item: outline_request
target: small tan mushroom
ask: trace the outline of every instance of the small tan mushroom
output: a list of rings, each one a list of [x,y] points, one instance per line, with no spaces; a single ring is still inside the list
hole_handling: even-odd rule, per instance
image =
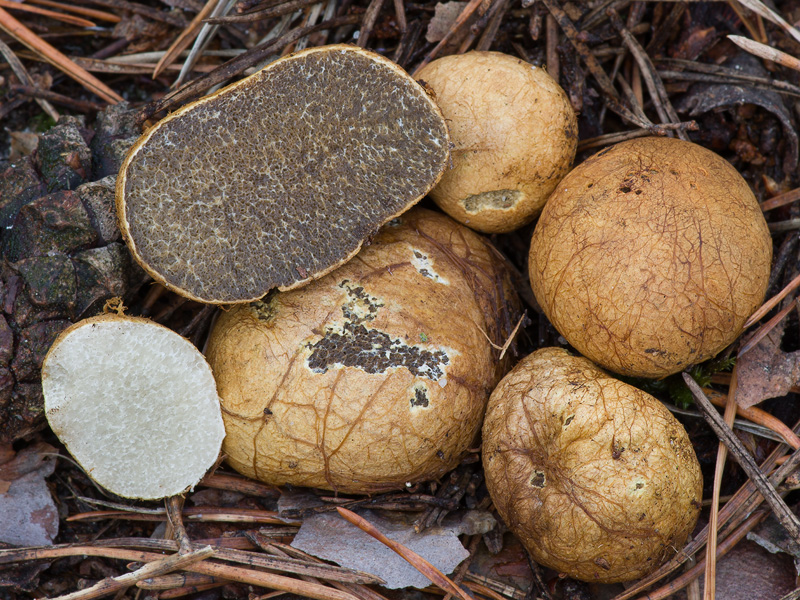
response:
[[[702,500],[702,477],[693,447],[683,427],[659,401],[639,389],[612,378],[589,361],[558,348],[544,348],[526,357],[503,379],[492,394],[483,428],[483,460],[487,485],[497,511],[537,562],[577,579],[607,583],[634,580],[654,570],[684,545],[697,520]]]
[[[117,205],[122,233],[135,258],[156,281],[189,298],[210,303],[248,302],[261,297],[274,288],[289,289],[316,279],[353,257],[364,241],[384,223],[408,209],[433,187],[448,161],[449,145],[446,126],[438,107],[421,86],[395,64],[380,55],[353,46],[335,45],[309,49],[277,60],[255,74],[176,111],[148,130],[129,152],[117,180]]]
[[[570,169],[577,147],[577,119],[565,93],[545,71],[518,58],[500,52],[475,52],[437,58],[414,75],[431,88],[447,121],[454,146],[451,167],[430,194],[435,202],[454,219],[479,231],[489,233],[508,232],[529,223],[538,215],[552,190]]]
[[[361,494],[384,491],[439,477],[456,466],[475,441],[491,389],[503,374],[506,361],[487,338],[502,346],[515,324],[518,302],[502,261],[482,237],[441,214],[415,208],[389,223],[354,259],[327,276],[300,289],[272,294],[262,301],[224,311],[212,331],[206,352],[219,386],[227,435],[223,450],[231,466],[242,473],[276,485],[293,484]]]
[[[602,366],[625,375],[659,378],[713,357],[738,337],[747,318],[763,301],[771,268],[772,242],[763,214],[748,184],[725,159],[701,146],[671,138],[641,138],[604,149],[571,171],[553,193],[535,228],[530,249],[529,270],[534,294],[548,318],[569,343],[583,355]]]

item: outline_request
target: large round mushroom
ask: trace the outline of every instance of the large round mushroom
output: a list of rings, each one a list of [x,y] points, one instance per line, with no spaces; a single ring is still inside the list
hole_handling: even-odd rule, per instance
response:
[[[355,255],[364,241],[384,223],[408,209],[433,187],[448,161],[449,144],[445,119],[425,90],[397,65],[377,54],[353,46],[335,45],[305,50],[276,61],[251,76],[176,111],[148,130],[129,152],[117,180],[117,205],[122,233],[133,254],[153,278],[186,297],[210,303],[235,303],[256,300],[273,288],[290,289],[322,276]]]
[[[483,429],[483,460],[487,486],[499,514],[538,562],[576,579],[605,583],[634,580],[656,569],[685,543],[701,512],[702,474],[690,440],[684,429],[660,401],[638,389],[613,378],[586,359],[559,348],[543,348],[521,360],[492,393]]]
[[[298,290],[270,294],[266,299],[224,311],[212,330],[206,353],[218,383],[227,435],[223,450],[230,465],[243,474],[277,485],[309,486],[353,493],[380,492],[439,477],[456,466],[475,441],[489,395],[507,362],[496,347],[504,343],[514,326],[519,304],[502,261],[483,238],[441,214],[416,208],[386,225],[367,248],[335,272]]]
[[[571,171],[551,195],[533,234],[529,258],[530,279],[536,298],[553,325],[580,353],[600,365],[623,375],[660,378],[714,356],[738,337],[747,318],[763,301],[771,269],[772,240],[760,207],[747,183],[724,158],[698,145],[671,138],[643,138],[622,143],[599,152]]]

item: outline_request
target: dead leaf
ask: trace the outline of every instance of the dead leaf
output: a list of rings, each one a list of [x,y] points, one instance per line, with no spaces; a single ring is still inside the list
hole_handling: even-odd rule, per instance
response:
[[[738,359],[738,385],[735,397],[737,404],[744,408],[748,408],[769,398],[779,397],[787,394],[792,386],[800,379],[800,351],[789,353],[781,352],[780,347],[784,326],[781,322],[754,347]]]
[[[58,513],[45,480],[55,470],[55,462],[52,455],[56,453],[56,449],[46,443],[37,443],[18,452],[14,458],[0,465],[0,483],[5,490],[0,492],[0,542],[20,546],[35,546],[52,544],[58,530],[59,520]]]
[[[10,132],[9,133],[11,139],[9,160],[13,162],[18,159],[31,154],[37,149],[39,139],[39,135],[35,133],[18,131]]]
[[[769,552],[773,554],[785,553],[791,555],[794,559],[796,564],[800,567],[800,545],[791,537],[783,526],[772,515],[753,531],[747,534],[747,539],[751,540]],[[794,506],[793,510],[797,515],[798,511],[798,506]]]
[[[385,588],[394,589],[409,587],[424,588],[431,583],[404,559],[380,542],[336,514],[321,514],[305,519],[293,542],[292,546],[320,558],[333,561],[342,566],[357,569],[377,576],[386,581]],[[455,531],[443,528],[436,528],[417,534],[410,522],[394,522],[373,512],[364,510],[357,512],[387,537],[414,551],[444,573],[450,573],[470,554],[460,542]]]
[[[795,579],[792,573],[791,561],[786,557],[772,556],[751,542],[742,540],[717,564],[716,598],[728,600],[747,600],[773,598],[780,598],[792,591],[795,587]]]
[[[797,166],[800,142],[790,114],[780,95],[773,91],[759,89],[744,85],[698,83],[693,85],[687,93],[676,106],[679,112],[688,112],[691,117],[696,117],[705,113],[746,104],[754,104],[773,114],[781,122],[788,147],[783,167],[785,173],[792,173]],[[745,74],[766,77],[770,76],[759,60],[742,52],[723,65],[738,70]]]
[[[435,13],[428,26],[426,34],[426,39],[429,43],[433,43],[441,41],[449,31],[456,20],[466,6],[468,2],[454,1],[449,2],[438,2],[435,7]]]

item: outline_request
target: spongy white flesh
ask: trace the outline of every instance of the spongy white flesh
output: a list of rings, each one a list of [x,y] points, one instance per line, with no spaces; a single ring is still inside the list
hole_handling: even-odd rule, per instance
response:
[[[104,316],[87,320],[69,330],[56,341],[43,364],[42,378],[46,415],[52,429],[74,457],[97,483],[115,494],[129,498],[156,499],[180,493],[196,484],[217,459],[224,435],[219,400],[211,370],[201,353],[189,342],[171,330],[145,320]]]

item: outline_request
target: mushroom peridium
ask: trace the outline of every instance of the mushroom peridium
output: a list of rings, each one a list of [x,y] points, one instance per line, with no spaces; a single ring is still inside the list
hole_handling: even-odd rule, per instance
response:
[[[452,168],[447,170],[430,195],[440,208],[456,220],[478,231],[489,233],[509,232],[530,222],[538,215],[553,189],[569,170],[574,159],[578,140],[577,118],[566,94],[554,79],[543,69],[518,58],[499,52],[475,51],[438,58],[414,74],[432,89],[448,123],[453,143]]]
[[[571,345],[593,362],[623,375],[660,378],[715,356],[738,337],[748,316],[763,302],[771,269],[772,240],[760,206],[745,180],[726,159],[699,145],[671,138],[647,137],[624,142],[602,150],[573,169],[556,188],[536,224],[529,253],[529,274],[535,297],[549,320]]]
[[[206,354],[217,378],[227,433],[223,451],[233,469],[272,484],[316,487],[351,493],[371,493],[385,491],[436,478],[455,468],[475,441],[490,392],[506,368],[510,353],[501,359],[500,348],[517,323],[519,304],[503,260],[481,236],[441,214],[416,207],[383,227],[373,241],[352,260],[325,277],[293,291],[272,293],[262,301],[237,306],[221,314],[210,335]]]
[[[703,483],[699,464],[685,429],[660,401],[639,389],[615,379],[583,357],[575,356],[560,348],[543,348],[522,359],[492,392],[483,428],[482,456],[487,487],[500,516],[537,562],[574,578],[592,582],[609,583],[634,580],[656,569],[684,545],[700,514]]]

